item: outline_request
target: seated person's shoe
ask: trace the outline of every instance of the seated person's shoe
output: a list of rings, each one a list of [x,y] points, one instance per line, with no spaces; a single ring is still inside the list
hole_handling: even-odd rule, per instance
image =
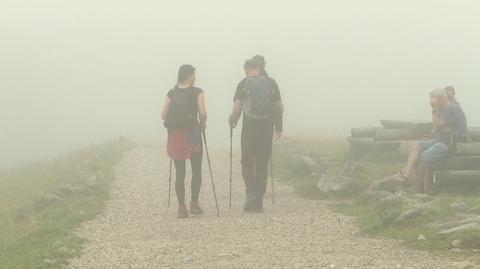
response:
[[[180,219],[184,219],[189,218],[188,211],[187,213],[187,208],[185,204],[181,205],[179,205],[178,210],[178,218]]]
[[[190,214],[195,215],[203,215],[204,213],[204,212],[201,208],[198,202],[191,202],[190,205]]]

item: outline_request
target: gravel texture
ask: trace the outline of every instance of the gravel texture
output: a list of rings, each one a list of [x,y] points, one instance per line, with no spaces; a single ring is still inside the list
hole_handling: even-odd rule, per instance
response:
[[[238,155],[235,162],[232,212],[228,212],[228,153],[217,150],[212,154],[214,173],[222,217],[216,215],[210,180],[205,159],[204,168],[204,180],[201,196],[201,202],[206,212],[206,216],[180,220],[176,218],[176,201],[172,183],[172,207],[167,209],[168,177],[169,161],[162,148],[137,148],[128,153],[118,166],[111,199],[102,215],[84,225],[77,233],[88,240],[81,256],[71,261],[71,268],[348,268],[451,268],[452,261],[445,257],[434,254],[406,249],[396,241],[363,237],[359,233],[354,219],[330,212],[325,202],[302,199],[296,196],[290,186],[276,184],[276,208],[267,200],[265,214],[243,214],[244,186],[240,175]]]

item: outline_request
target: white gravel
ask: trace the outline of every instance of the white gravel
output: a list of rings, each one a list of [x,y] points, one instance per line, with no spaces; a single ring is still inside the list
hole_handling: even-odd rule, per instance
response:
[[[206,163],[204,163],[204,183],[202,188],[201,201],[206,212],[206,216],[180,220],[176,218],[176,201],[172,183],[172,208],[167,210],[168,170],[169,161],[162,148],[137,148],[130,152],[117,167],[112,198],[103,214],[94,220],[87,223],[78,231],[79,235],[89,240],[81,256],[71,261],[71,268],[347,268],[450,268],[452,260],[438,255],[406,249],[393,240],[374,239],[360,236],[354,219],[333,213],[327,207],[325,202],[301,199],[296,196],[290,186],[277,184],[276,193],[277,204],[275,209],[266,201],[266,214],[242,214],[244,189],[239,170],[239,160],[235,160],[236,168],[234,172],[234,200],[232,212],[228,212],[228,164],[226,152],[212,152],[214,172],[222,216],[217,218]]]

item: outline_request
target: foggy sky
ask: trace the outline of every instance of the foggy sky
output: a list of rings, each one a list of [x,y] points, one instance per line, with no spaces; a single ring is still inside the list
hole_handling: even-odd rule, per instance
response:
[[[244,75],[242,69],[243,61],[258,53],[267,58],[269,72],[279,83],[286,106],[285,131],[287,135],[343,136],[353,126],[376,126],[381,118],[412,120],[429,120],[428,93],[435,88],[453,84],[471,125],[480,126],[479,99],[480,80],[477,75],[480,61],[480,4],[476,1],[382,1],[378,0],[354,1],[226,1],[222,0],[188,1],[68,1],[62,0],[26,1],[0,0],[0,168],[59,154],[67,150],[125,135],[143,143],[157,144],[165,141],[165,131],[159,118],[165,94],[175,83],[178,66],[187,62],[197,67],[197,84],[206,91],[209,120],[208,133],[219,147],[229,138],[226,119],[230,111],[235,86]]]

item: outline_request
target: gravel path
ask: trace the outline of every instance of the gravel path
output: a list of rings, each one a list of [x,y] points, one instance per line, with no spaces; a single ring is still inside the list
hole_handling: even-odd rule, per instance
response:
[[[276,192],[277,204],[274,211],[267,201],[265,214],[244,214],[241,210],[244,196],[243,185],[238,166],[234,172],[234,200],[232,212],[228,212],[228,164],[226,152],[214,152],[213,161],[217,189],[222,215],[219,219],[216,215],[206,162],[204,166],[204,181],[201,197],[206,216],[181,220],[176,219],[176,204],[174,192],[172,190],[172,208],[167,210],[168,170],[169,161],[161,148],[137,148],[130,152],[117,167],[112,197],[104,213],[94,220],[87,223],[77,232],[89,240],[81,257],[71,261],[71,268],[346,268],[450,268],[451,261],[446,258],[424,252],[413,251],[402,247],[396,241],[367,238],[359,235],[354,219],[333,213],[329,210],[324,202],[307,200],[296,197],[290,186],[277,184]]]

